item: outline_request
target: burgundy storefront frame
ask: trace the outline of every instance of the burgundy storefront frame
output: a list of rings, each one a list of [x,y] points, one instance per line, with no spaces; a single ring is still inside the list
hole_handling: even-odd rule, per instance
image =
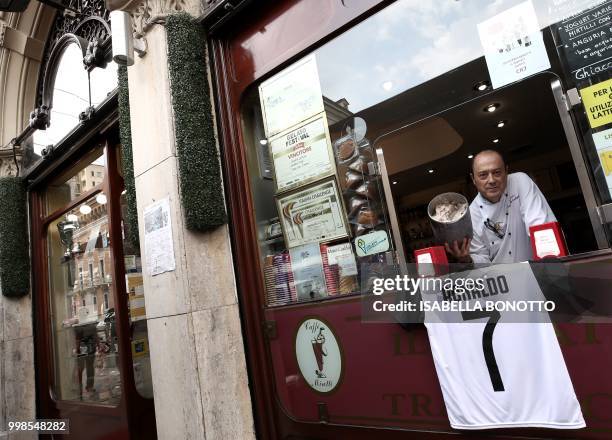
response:
[[[112,115],[108,122],[113,129],[101,131],[86,140],[48,167],[46,175],[30,189],[30,208],[32,247],[33,285],[33,304],[37,401],[37,418],[69,418],[71,425],[69,438],[78,438],[84,434],[93,439],[156,438],[154,402],[141,396],[135,386],[132,359],[127,297],[122,289],[125,272],[122,244],[120,194],[123,189],[123,178],[119,175],[118,160],[120,153],[116,115]],[[54,361],[50,309],[50,298],[47,243],[47,227],[67,210],[78,206],[84,201],[102,191],[108,193],[108,208],[109,232],[112,245],[112,282],[111,290],[116,306],[116,327],[120,347],[119,366],[121,373],[121,398],[118,406],[112,406],[57,399],[53,391],[55,365]],[[54,212],[46,214],[44,208],[44,192],[47,184],[55,177],[78,165],[88,165],[82,159],[97,147],[102,150],[107,163],[104,182]],[[41,434],[41,438],[51,438],[50,435]],[[83,139],[91,135],[84,134]]]
[[[290,0],[281,2],[256,2],[211,35],[209,41],[216,101],[227,201],[231,219],[230,227],[240,302],[240,307],[258,438],[343,438],[368,439],[383,435],[385,439],[404,439],[411,435],[430,438],[446,438],[450,435],[461,435],[460,432],[438,432],[415,429],[405,430],[304,423],[293,420],[283,412],[275,395],[271,356],[267,347],[263,281],[255,222],[253,200],[249,190],[250,186],[240,112],[242,96],[253,83],[261,80],[334,38],[345,30],[389,5],[394,1],[361,0],[350,2],[343,0]],[[521,436],[529,436],[529,430],[514,429],[510,435],[506,430],[474,434],[499,438]],[[610,249],[595,252],[577,262],[598,261],[611,257]],[[280,28],[291,29],[292,33],[284,38],[273,38],[280,35]],[[318,27],[308,27],[308,23],[321,23]]]
[[[213,35],[210,40],[217,106],[219,110],[219,133],[223,145],[222,156],[233,246],[242,321],[251,386],[251,391],[258,437],[263,439],[308,437],[369,439],[382,433],[380,429],[363,427],[299,423],[284,414],[274,394],[274,383],[271,368],[272,363],[266,342],[265,327],[263,279],[259,264],[259,251],[255,225],[253,201],[250,192],[244,189],[250,187],[241,123],[240,108],[242,95],[253,82],[297,58],[306,51],[322,45],[356,23],[364,19],[393,2],[389,1],[365,0],[354,2],[353,8],[346,8],[341,0],[327,2],[332,5],[333,15],[324,17],[316,15],[327,10],[316,7],[317,0],[301,1],[293,0],[286,2],[268,2],[263,6],[243,11],[241,17],[249,17],[244,23],[239,17],[239,25],[233,22]],[[299,23],[303,16],[298,13],[292,15],[293,24],[292,29],[302,29],[293,35],[296,44],[281,51],[278,46],[258,48],[264,61],[258,66],[250,65],[242,45],[245,38],[297,6],[308,2],[312,15],[309,21],[321,21],[326,24],[313,32]],[[402,430],[384,430],[386,439],[405,439],[409,432]],[[430,438],[447,438],[447,433],[419,432],[415,430],[414,435],[426,435]]]

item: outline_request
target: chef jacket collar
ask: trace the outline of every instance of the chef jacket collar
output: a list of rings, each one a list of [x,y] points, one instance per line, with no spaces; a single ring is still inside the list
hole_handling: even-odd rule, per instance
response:
[[[496,205],[502,201],[502,199],[507,198],[508,196],[508,191],[506,187],[506,192],[500,198],[497,202],[492,202],[487,199],[479,192],[477,196],[477,201],[480,207],[484,204],[489,205]]]

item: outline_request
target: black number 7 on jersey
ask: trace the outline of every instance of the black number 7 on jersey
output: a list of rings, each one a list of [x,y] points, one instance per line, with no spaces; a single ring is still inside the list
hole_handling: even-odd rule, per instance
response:
[[[489,319],[484,329],[482,337],[482,344],[484,356],[487,367],[494,391],[505,391],[504,386],[495,357],[492,344],[493,340],[493,334],[495,327],[501,316],[500,311],[462,311],[462,318],[466,321],[479,319],[488,317]]]

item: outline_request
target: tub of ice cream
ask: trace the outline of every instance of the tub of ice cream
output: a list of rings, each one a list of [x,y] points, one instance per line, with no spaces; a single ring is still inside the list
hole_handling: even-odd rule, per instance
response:
[[[446,242],[451,243],[456,240],[460,243],[465,237],[472,238],[472,226],[468,200],[462,195],[457,193],[449,192],[443,193],[433,198],[428,205],[427,211],[430,221],[436,242],[442,244]]]

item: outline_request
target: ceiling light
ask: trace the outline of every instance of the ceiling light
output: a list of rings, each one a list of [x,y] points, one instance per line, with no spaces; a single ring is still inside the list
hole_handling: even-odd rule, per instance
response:
[[[103,193],[101,193],[96,196],[96,202],[100,204],[101,205],[103,205],[107,203],[107,198],[105,194]]]
[[[392,184],[395,185],[399,182],[396,181],[393,181]]]
[[[472,154],[470,154],[466,157],[469,159],[473,159],[474,155]]]
[[[428,173],[431,173],[429,174],[434,173],[434,169],[428,169]]]
[[[260,142],[260,144],[264,146],[268,144],[268,140],[266,139],[262,139],[258,142]]]
[[[382,87],[385,91],[389,91],[391,90],[393,86],[393,82],[391,81],[386,81],[382,83]]]
[[[497,127],[500,128],[504,127],[506,125],[506,121],[504,120],[502,120],[497,123]]]
[[[67,216],[67,220],[71,222],[75,222],[78,221],[78,216],[74,214],[68,214]]]
[[[90,206],[86,204],[80,206],[79,210],[82,214],[86,215],[90,213],[91,213],[92,210]]]
[[[500,139],[496,138],[492,140],[493,143],[497,143],[500,141],[498,140]]]
[[[476,83],[473,88],[475,89],[473,90],[479,91],[481,92],[486,90],[490,87],[490,83],[487,81],[483,81]]]
[[[498,109],[501,106],[497,103],[493,103],[486,106],[483,110],[483,111],[491,113]]]

